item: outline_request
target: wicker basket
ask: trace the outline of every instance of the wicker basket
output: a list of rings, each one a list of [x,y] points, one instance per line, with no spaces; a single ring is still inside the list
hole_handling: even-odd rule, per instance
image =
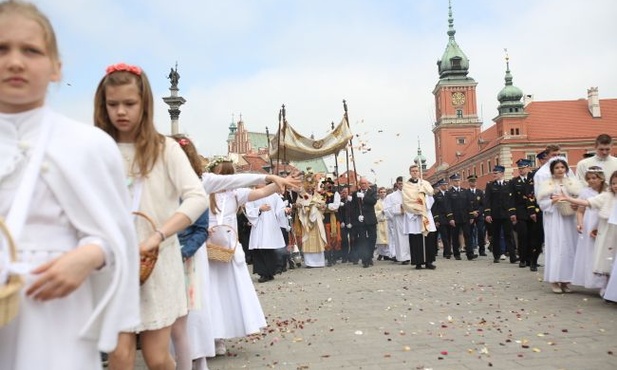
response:
[[[10,274],[7,283],[0,287],[0,327],[4,326],[17,316],[20,298],[20,290],[23,285],[23,280],[21,276],[16,274]],[[17,253],[16,247],[13,239],[7,227],[1,218],[0,221],[0,228],[6,239],[8,244],[11,261],[16,261]]]
[[[142,253],[140,251],[140,268],[139,273],[140,285],[143,285],[150,276],[155,266],[158,257],[159,251],[158,247],[153,250],[148,252]],[[156,224],[149,216],[144,213],[140,212],[133,212],[134,215],[144,218],[148,222],[152,228],[152,230],[156,230],[157,228]]]
[[[210,234],[206,243],[208,258],[210,260],[222,262],[230,262],[233,258],[238,242],[238,236],[236,231],[231,227],[227,225],[217,225],[210,228]],[[212,240],[215,233],[221,233],[222,238],[215,238],[218,240]],[[230,232],[233,236],[233,239],[226,235]],[[224,244],[234,244],[228,246]],[[229,243],[224,242],[229,240]]]

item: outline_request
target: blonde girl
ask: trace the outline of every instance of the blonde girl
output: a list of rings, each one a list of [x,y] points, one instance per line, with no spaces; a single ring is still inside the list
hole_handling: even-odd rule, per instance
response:
[[[138,308],[137,251],[125,247],[137,244],[129,215],[129,198],[124,181],[122,158],[113,140],[99,130],[57,114],[44,104],[49,83],[61,80],[60,61],[54,32],[49,20],[32,4],[16,1],[0,2],[0,217],[4,218],[17,244],[17,264],[6,260],[7,242],[0,239],[0,285],[4,285],[6,273],[21,274],[24,281],[20,294],[19,311],[14,319],[0,328],[0,367],[4,369],[39,369],[62,370],[101,369],[99,351],[112,351],[116,346],[119,332],[139,323]]]
[[[593,264],[596,245],[595,245],[599,222],[598,209],[583,206],[579,206],[576,213],[577,229],[579,234],[574,261],[573,275],[571,280],[573,285],[581,286],[589,289],[600,288],[606,286],[606,277],[599,275],[593,273]],[[604,191],[606,187],[605,183],[606,179],[601,167],[596,166],[592,166],[587,169],[584,177],[588,186],[582,189],[578,199],[583,200],[596,196]]]
[[[141,323],[120,335],[118,349],[110,355],[110,369],[132,369],[135,362],[136,334],[139,333],[143,357],[149,369],[174,370],[175,364],[169,350],[171,326],[178,318],[187,315],[187,302],[180,246],[176,233],[191,225],[208,208],[208,199],[186,156],[176,141],[157,132],[153,120],[153,96],[147,76],[140,67],[119,63],[108,67],[96,90],[94,115],[95,125],[107,133],[116,141],[124,159],[126,180],[133,198],[133,208],[150,216],[159,227],[155,230],[138,226],[139,249],[144,252],[159,248],[158,259],[151,275],[139,290]]]

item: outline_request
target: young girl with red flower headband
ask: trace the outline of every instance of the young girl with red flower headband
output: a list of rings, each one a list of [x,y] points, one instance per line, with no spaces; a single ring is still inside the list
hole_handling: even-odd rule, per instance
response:
[[[34,5],[18,1],[0,2],[0,169],[0,217],[4,218],[16,243],[17,261],[5,260],[8,244],[0,237],[0,287],[4,288],[3,272],[20,276],[24,284],[18,292],[19,306],[15,317],[0,327],[0,367],[4,369],[39,369],[62,370],[101,369],[99,351],[112,351],[116,346],[119,332],[137,324],[139,320],[138,309],[137,250],[125,248],[137,242],[129,214],[129,196],[126,189],[121,155],[113,141],[98,129],[71,120],[54,112],[45,105],[46,92],[50,83],[59,81],[61,76],[60,61],[54,31],[48,19]]]
[[[146,252],[158,248],[159,256],[151,275],[140,288],[140,301],[141,324],[120,335],[118,349],[110,355],[110,369],[128,369],[134,367],[136,333],[140,333],[141,350],[148,368],[173,370],[176,365],[168,350],[173,322],[187,314],[187,299],[180,246],[176,233],[193,224],[208,206],[208,199],[200,182],[179,143],[157,132],[153,122],[153,96],[147,76],[139,67],[120,63],[108,67],[105,75],[99,83],[95,96],[95,125],[111,135],[117,143],[124,158],[128,186],[133,198],[133,207],[151,217],[159,227],[154,230],[137,227],[140,252]],[[245,175],[233,179],[223,176],[216,178],[208,177],[207,182],[216,192],[229,186],[238,186],[234,181],[244,185],[247,181],[251,184],[265,181],[269,178],[279,187],[295,184],[277,176]]]
[[[147,76],[139,67],[120,63],[108,67],[96,90],[94,115],[95,125],[110,135],[116,142],[125,160],[125,168],[128,186],[133,198],[133,209],[144,213],[153,219],[158,228],[154,230],[136,224],[141,253],[159,248],[158,257],[151,275],[140,288],[140,304],[141,324],[121,334],[117,350],[110,354],[110,369],[129,369],[134,367],[136,334],[140,333],[142,353],[147,366],[154,369],[175,369],[175,363],[169,352],[171,326],[178,318],[187,315],[187,300],[184,285],[184,275],[180,247],[176,233],[191,225],[208,208],[208,199],[186,156],[176,141],[157,132],[154,125],[153,96]]]

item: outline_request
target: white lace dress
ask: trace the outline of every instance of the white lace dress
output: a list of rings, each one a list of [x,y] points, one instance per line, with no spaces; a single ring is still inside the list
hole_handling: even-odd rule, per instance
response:
[[[205,210],[208,204],[208,200],[199,180],[189,163],[186,155],[175,141],[168,138],[165,143],[166,148],[143,183],[139,210],[153,219],[158,226],[163,224],[175,212],[183,213],[194,222]],[[184,270],[180,250],[181,246],[176,235],[172,235],[160,245],[158,258],[152,273],[140,289],[140,311],[142,324],[132,329],[136,332],[159,329],[172,325],[177,318],[187,314],[187,302],[185,284]],[[119,143],[118,145],[124,158],[127,171],[134,158],[135,148],[133,143]],[[138,240],[144,240],[152,234],[152,228],[141,219],[135,218]]]

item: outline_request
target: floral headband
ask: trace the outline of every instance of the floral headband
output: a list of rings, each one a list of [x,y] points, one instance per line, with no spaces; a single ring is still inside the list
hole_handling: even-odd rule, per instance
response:
[[[114,72],[123,71],[131,73],[136,75],[139,76],[142,74],[142,70],[140,67],[126,64],[127,63],[119,63],[108,66],[106,69],[106,75],[108,75]]]
[[[604,172],[602,167],[598,166],[590,166],[587,170],[586,172],[589,173],[602,173]]]
[[[186,138],[182,138],[177,141],[179,145],[183,147],[184,146],[188,145],[191,142]]]
[[[231,159],[223,157],[218,157],[209,162],[206,168],[208,172],[212,172],[215,167],[222,163],[226,162],[233,163]]]

